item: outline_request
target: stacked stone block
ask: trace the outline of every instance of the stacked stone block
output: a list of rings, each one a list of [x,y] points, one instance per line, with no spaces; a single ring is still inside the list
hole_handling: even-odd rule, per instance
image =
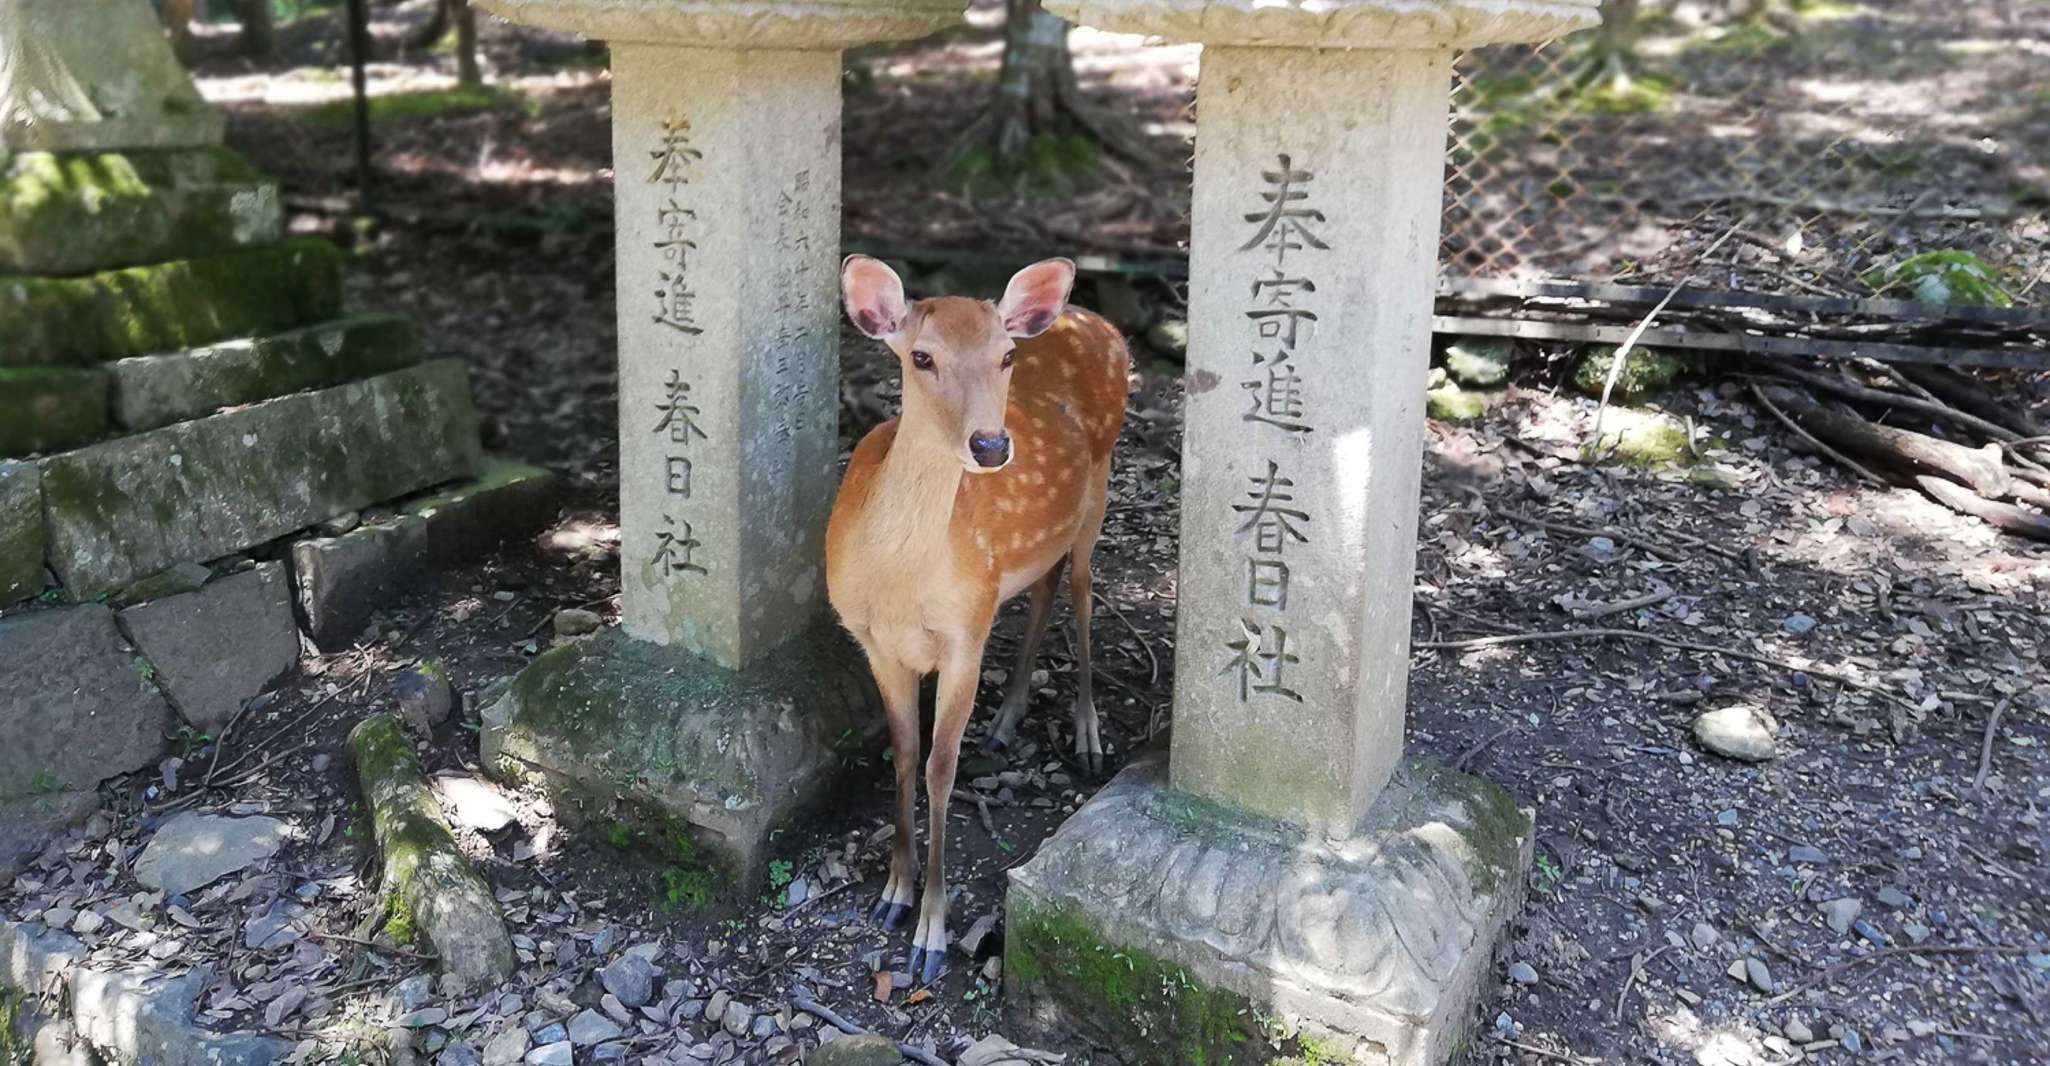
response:
[[[278,185],[218,144],[220,124],[175,65],[141,0],[95,0],[90,19],[67,3],[24,0],[0,6],[0,39],[19,46],[21,79],[0,78],[0,879],[35,857],[49,833],[90,808],[104,779],[156,764],[173,734],[218,734],[250,699],[296,670],[304,630],[329,650],[355,641],[374,610],[418,583],[372,580],[410,561],[391,557],[387,530],[403,525],[423,562],[456,563],[553,519],[553,482],[543,471],[484,458],[465,368],[454,360],[423,360],[410,322],[398,316],[344,313],[341,251],[324,240],[286,236]],[[373,596],[354,589],[345,616],[310,595],[303,543],[346,545]],[[340,538],[315,537],[315,527],[352,530]]]

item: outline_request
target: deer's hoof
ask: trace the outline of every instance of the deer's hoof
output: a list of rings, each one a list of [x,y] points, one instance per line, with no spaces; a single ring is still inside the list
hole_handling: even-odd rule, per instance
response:
[[[878,902],[872,913],[872,920],[879,924],[887,931],[895,931],[905,925],[911,912],[909,904],[895,903],[885,899]]]
[[[908,967],[916,985],[928,985],[938,980],[945,970],[946,948],[932,950],[921,946],[914,948]]]

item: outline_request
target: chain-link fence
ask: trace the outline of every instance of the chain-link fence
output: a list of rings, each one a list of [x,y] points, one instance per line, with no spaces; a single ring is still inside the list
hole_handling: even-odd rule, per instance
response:
[[[2019,304],[2050,304],[2050,236],[2041,207],[2050,187],[2050,60],[1979,37],[1988,27],[1947,21],[1939,12],[1928,25],[1864,18],[1810,21],[1788,29],[1760,22],[1688,27],[1670,21],[1650,26],[1628,52],[1607,51],[1592,34],[1538,47],[1482,49],[1458,62],[1441,268],[1450,289],[1547,279],[1664,287],[1690,276],[1699,288],[1812,297],[1928,299],[1897,267],[1912,256],[1935,252],[1967,253],[1993,268],[1992,284]],[[1733,239],[1705,258],[1707,246],[1734,227]]]

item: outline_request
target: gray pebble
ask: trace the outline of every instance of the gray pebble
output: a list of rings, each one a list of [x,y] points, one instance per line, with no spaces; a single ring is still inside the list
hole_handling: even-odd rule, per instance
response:
[[[1528,963],[1519,961],[1511,965],[1508,972],[1510,979],[1518,984],[1526,986],[1535,985],[1539,980],[1539,976],[1536,970]]]

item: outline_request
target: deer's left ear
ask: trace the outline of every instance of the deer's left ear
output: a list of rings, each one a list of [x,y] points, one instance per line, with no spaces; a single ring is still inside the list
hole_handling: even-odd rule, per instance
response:
[[[1030,265],[1013,276],[998,307],[1006,332],[1015,339],[1038,336],[1051,326],[1064,309],[1075,279],[1076,265],[1067,258],[1052,258]]]

